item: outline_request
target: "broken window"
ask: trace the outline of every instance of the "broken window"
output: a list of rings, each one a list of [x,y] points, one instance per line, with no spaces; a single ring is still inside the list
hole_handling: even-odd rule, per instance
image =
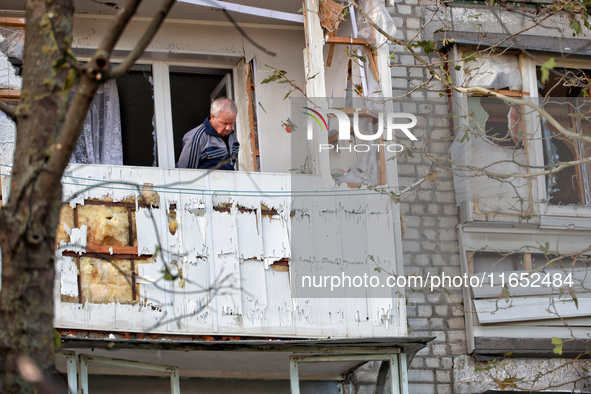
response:
[[[468,99],[468,108],[470,116],[474,122],[475,132],[485,135],[489,140],[498,146],[516,148],[523,148],[523,140],[526,126],[523,107],[510,104],[501,99],[490,97],[483,97],[473,96]],[[505,91],[500,91],[502,94],[521,95],[521,92]]]
[[[545,83],[541,83],[541,72],[538,67],[539,93],[541,106],[564,128],[580,135],[591,136],[591,101],[589,97],[589,71],[581,70],[556,69]],[[550,205],[591,205],[591,167],[588,162],[568,166],[555,173],[546,176],[547,199]],[[591,144],[578,139],[569,137],[560,132],[551,122],[542,117],[541,122],[544,163],[547,169],[554,169],[561,163],[575,162],[591,156]]]
[[[151,65],[135,65],[126,73],[117,79],[117,85],[121,117],[121,136],[123,147],[123,164],[138,166],[158,166],[157,144],[155,121],[154,99],[152,69]]]
[[[24,19],[20,18],[3,18],[0,22],[0,98],[3,100],[18,100],[22,83],[21,79],[24,37]]]

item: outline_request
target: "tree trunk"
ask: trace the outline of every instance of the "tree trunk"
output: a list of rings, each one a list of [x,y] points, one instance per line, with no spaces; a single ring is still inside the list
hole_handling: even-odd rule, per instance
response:
[[[65,119],[69,88],[66,83],[70,68],[67,64],[59,65],[71,48],[73,8],[72,0],[28,0],[26,8],[26,41],[24,51],[23,85],[16,120],[18,130],[10,198],[0,217],[0,243],[2,250],[2,289],[0,293],[0,392],[33,392],[37,389],[20,376],[17,369],[17,360],[22,356],[30,357],[45,375],[53,374],[54,353],[53,302],[55,231],[57,227],[61,202],[61,173],[51,173],[44,168],[50,155],[66,153],[55,142]]]

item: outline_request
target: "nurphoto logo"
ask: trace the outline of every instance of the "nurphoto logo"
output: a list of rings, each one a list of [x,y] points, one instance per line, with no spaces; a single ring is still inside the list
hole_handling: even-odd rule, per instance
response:
[[[329,132],[329,115],[336,117],[338,137],[338,141],[349,141],[351,138],[351,125],[356,138],[363,141],[379,141],[380,138],[387,143],[363,143],[345,146],[331,143],[327,144],[319,144],[319,152],[326,150],[365,152],[371,151],[372,147],[379,149],[385,149],[389,152],[397,153],[404,150],[404,146],[394,142],[395,133],[396,129],[400,131],[409,139],[416,142],[417,138],[410,129],[416,126],[417,122],[416,116],[412,114],[404,112],[379,112],[375,118],[377,118],[377,125],[373,134],[363,133],[359,125],[360,109],[356,108],[351,120],[348,114],[338,109],[314,109],[307,107],[303,107],[307,112],[302,112],[308,116],[307,123],[307,138],[309,141],[313,140],[313,134],[314,124],[318,125],[319,129]]]

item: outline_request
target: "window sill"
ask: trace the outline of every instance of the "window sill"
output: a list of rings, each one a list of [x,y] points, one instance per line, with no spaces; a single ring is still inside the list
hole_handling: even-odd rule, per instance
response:
[[[591,230],[591,207],[563,206],[547,206],[544,213],[540,218],[540,227],[543,228],[565,229],[586,230]]]
[[[591,230],[591,210],[587,207],[582,207],[578,210],[573,210],[565,209],[564,211],[556,212],[555,209],[547,209],[545,215],[540,216],[540,228],[553,229],[584,230]],[[563,207],[566,208],[576,208],[574,207]]]

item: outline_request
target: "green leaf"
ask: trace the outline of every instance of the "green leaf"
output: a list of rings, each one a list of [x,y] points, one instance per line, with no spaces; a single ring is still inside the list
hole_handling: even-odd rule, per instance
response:
[[[421,48],[424,50],[425,54],[429,54],[434,52],[435,50],[435,41],[425,40],[421,40],[423,41],[419,41],[416,43],[412,43],[408,44],[409,47],[414,48]]]
[[[549,242],[547,242],[543,245],[540,245],[539,248],[544,254],[546,257],[549,253],[550,246]]]
[[[454,67],[456,71],[460,71],[461,70],[461,66],[459,65],[457,65]]]
[[[415,157],[414,156],[411,150],[409,149],[407,149],[406,152],[407,156],[411,158]]]
[[[465,58],[464,61],[465,62],[477,61],[477,58],[475,54],[471,55]]]
[[[507,286],[505,286],[502,293],[504,298],[510,298],[510,292]]]
[[[53,342],[54,348],[56,349],[60,347],[61,345],[61,337],[59,333],[56,329],[54,329]]]
[[[559,355],[563,354],[562,353],[563,343],[562,339],[561,339],[557,337],[552,337],[552,344],[556,346],[555,347],[553,350],[553,352]]]
[[[580,35],[582,32],[582,28],[578,20],[574,17],[572,17],[569,26],[573,31],[573,36],[578,35]]]
[[[542,83],[546,83],[549,79],[549,72],[556,67],[556,62],[554,58],[550,58],[550,59],[543,64],[542,63],[541,70],[541,81]]]
[[[587,118],[584,114],[580,113],[570,113],[569,116],[576,119],[586,120]]]
[[[164,274],[163,279],[169,281],[174,281],[177,277],[178,279],[178,275],[173,275],[166,264],[164,264]]]
[[[70,69],[68,75],[65,80],[64,85],[64,90],[68,90],[72,88],[74,85],[76,78],[77,74],[75,69],[71,68],[73,69]]]

